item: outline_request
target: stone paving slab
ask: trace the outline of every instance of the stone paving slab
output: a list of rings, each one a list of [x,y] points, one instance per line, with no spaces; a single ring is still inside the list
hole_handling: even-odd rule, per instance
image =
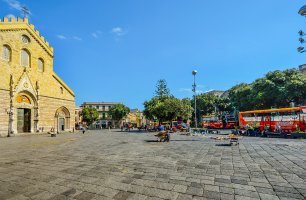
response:
[[[210,139],[210,136],[190,136],[174,134],[169,143],[159,143],[154,136],[155,133],[133,132],[127,133],[114,130],[100,130],[98,131],[87,131],[84,135],[80,133],[68,134],[60,134],[52,138],[48,135],[32,135],[20,137],[0,138],[0,199],[21,200],[34,199],[45,200],[83,200],[113,199],[120,200],[159,200],[163,199],[180,200],[219,199],[223,200],[246,199],[280,200],[287,199],[306,199],[306,141],[302,140],[244,137],[240,139],[240,145],[227,146],[228,141],[218,141]]]

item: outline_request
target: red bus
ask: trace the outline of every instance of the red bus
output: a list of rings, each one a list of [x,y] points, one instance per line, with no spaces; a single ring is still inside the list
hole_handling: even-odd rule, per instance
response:
[[[218,118],[213,115],[209,115],[207,116],[202,116],[202,127],[205,128],[222,128],[222,122],[219,121]]]
[[[306,106],[300,106],[302,107],[283,108],[275,109],[257,110],[241,112],[239,114],[239,124],[240,128],[244,128],[247,126],[251,126],[254,128],[258,128],[261,132],[267,130],[270,132],[286,132],[288,133],[301,131],[304,132],[306,131]]]
[[[210,116],[202,116],[202,126],[203,128],[214,129],[231,129],[235,128],[235,118],[232,116],[226,116],[222,117],[222,120],[217,117],[213,115],[208,115]]]

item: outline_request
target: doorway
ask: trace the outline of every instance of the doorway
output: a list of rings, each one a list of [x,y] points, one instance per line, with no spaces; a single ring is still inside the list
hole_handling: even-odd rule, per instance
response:
[[[19,133],[26,132],[30,132],[31,130],[31,109],[18,108],[17,111],[17,130]]]
[[[65,118],[59,118],[59,129],[60,131],[64,131],[65,129]]]

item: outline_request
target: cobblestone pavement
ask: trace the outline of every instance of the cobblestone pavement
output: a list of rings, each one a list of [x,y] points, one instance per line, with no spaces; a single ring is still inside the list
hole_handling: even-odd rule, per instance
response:
[[[106,131],[87,131],[84,135],[80,133],[70,134],[61,134],[56,137],[41,135],[5,138],[0,138],[0,199],[20,200],[33,199],[41,200],[48,199],[52,200],[71,199],[83,200],[110,199],[134,199],[145,200],[169,199],[173,200],[232,199],[244,200],[253,199],[273,200],[278,199],[306,199],[306,140],[298,140],[267,138],[257,138],[243,137],[238,146],[226,146],[227,141],[218,141],[199,136],[172,135],[170,143],[157,143],[153,133],[128,133],[104,130]]]

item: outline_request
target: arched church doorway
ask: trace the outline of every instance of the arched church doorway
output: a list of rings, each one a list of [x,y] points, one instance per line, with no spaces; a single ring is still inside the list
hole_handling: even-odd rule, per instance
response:
[[[69,110],[65,107],[61,107],[57,109],[55,115],[55,127],[57,128],[57,132],[62,132],[69,129],[70,127],[70,115]]]
[[[25,92],[20,92],[16,97],[16,104],[17,124],[17,132],[19,133],[23,133],[32,132],[34,129],[35,124],[34,113],[37,112],[35,105],[36,105],[36,102],[32,96],[31,98],[31,95]]]

